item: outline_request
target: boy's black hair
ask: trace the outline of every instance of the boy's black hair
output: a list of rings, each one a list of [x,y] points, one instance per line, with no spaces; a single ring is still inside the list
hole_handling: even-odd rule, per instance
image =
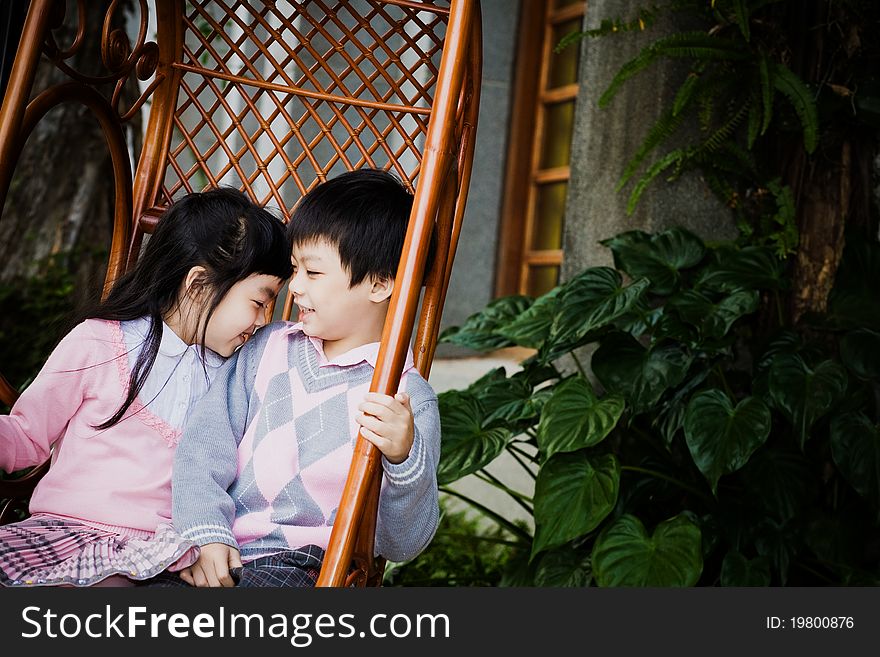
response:
[[[180,289],[190,269],[195,266],[205,267],[205,274],[197,284],[209,293],[198,319],[202,327],[198,342],[204,355],[207,325],[218,305],[233,285],[253,274],[265,274],[285,280],[291,275],[290,245],[282,221],[254,203],[237,189],[223,187],[184,196],[167,208],[134,267],[116,281],[106,299],[83,313],[83,318],[126,321],[146,317],[152,321],[145,343],[132,369],[125,399],[114,415],[95,428],[105,429],[119,422],[142,388],[157,355],[161,341],[163,317],[177,306]]]
[[[395,176],[385,171],[374,169],[361,169],[341,174],[316,186],[301,199],[293,212],[287,228],[291,244],[295,245],[324,240],[337,249],[342,266],[349,274],[350,288],[372,277],[393,279],[396,275],[404,243],[414,197]],[[431,268],[435,244],[433,231],[424,272]]]

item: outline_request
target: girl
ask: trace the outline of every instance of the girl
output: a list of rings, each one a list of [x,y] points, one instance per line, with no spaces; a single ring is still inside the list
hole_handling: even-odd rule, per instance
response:
[[[257,206],[237,190],[217,189],[184,197],[167,209],[134,269],[119,279],[106,299],[61,340],[32,384],[22,393],[8,416],[0,416],[0,469],[10,472],[39,464],[52,454],[53,464],[30,498],[30,519],[0,527],[0,586],[118,584],[149,578],[169,566],[180,570],[196,558],[194,544],[175,539],[171,530],[171,470],[175,449],[191,407],[203,396],[219,366],[264,323],[266,308],[291,272],[290,246],[282,222]]]

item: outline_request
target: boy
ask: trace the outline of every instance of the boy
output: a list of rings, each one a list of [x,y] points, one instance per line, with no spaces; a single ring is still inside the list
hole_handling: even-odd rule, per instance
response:
[[[181,579],[193,586],[235,586],[232,570],[240,586],[313,586],[317,578],[351,460],[357,430],[381,451],[384,472],[376,533],[376,552],[396,562],[411,559],[425,548],[436,531],[439,515],[436,469],[441,442],[437,396],[407,358],[397,396],[368,393],[413,199],[393,176],[377,170],[360,170],[341,175],[316,187],[300,201],[288,226],[294,270],[288,287],[299,310],[298,323],[276,322],[257,332],[228,363],[192,416],[176,453],[173,478],[173,520],[176,531],[202,547],[197,563],[181,572]]]

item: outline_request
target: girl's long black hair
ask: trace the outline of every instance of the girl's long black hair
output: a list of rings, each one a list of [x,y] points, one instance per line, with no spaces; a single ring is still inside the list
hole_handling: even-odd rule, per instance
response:
[[[204,358],[206,327],[217,306],[233,285],[253,274],[266,274],[285,280],[292,274],[290,245],[282,221],[256,205],[240,191],[230,188],[218,188],[181,197],[166,210],[133,269],[118,279],[106,299],[85,312],[83,318],[125,321],[146,317],[150,319],[150,327],[144,344],[132,370],[125,399],[117,411],[96,429],[107,429],[120,421],[139,393],[157,357],[162,335],[163,318],[177,306],[181,288],[190,269],[199,265],[207,270],[199,283],[207,294],[196,325],[202,327],[198,343]]]

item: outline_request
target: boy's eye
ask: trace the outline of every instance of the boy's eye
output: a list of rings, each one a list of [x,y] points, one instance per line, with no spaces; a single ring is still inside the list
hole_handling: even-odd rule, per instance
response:
[[[307,270],[307,275],[312,276],[318,275],[321,273],[315,271]]]

